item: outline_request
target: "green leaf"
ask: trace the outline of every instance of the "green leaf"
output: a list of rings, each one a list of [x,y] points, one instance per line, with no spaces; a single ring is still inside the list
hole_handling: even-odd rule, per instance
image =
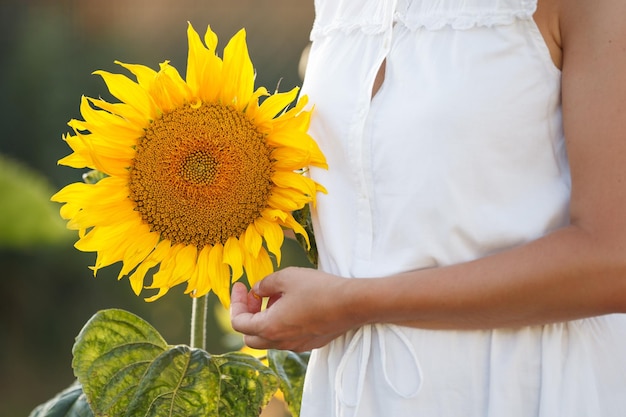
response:
[[[93,413],[88,405],[86,397],[83,393],[82,387],[79,383],[75,383],[50,400],[45,403],[40,405],[32,411],[29,417],[94,417]]]
[[[230,352],[223,355],[217,355],[213,357],[219,370],[220,390],[221,395],[219,405],[219,417],[258,417],[262,408],[268,403],[278,389],[279,384],[278,379],[273,371],[256,358],[250,355],[239,352]]]
[[[270,368],[276,373],[279,378],[280,388],[284,395],[289,410],[294,417],[299,417],[304,382],[304,378],[308,364],[310,353],[308,352],[298,354],[294,352],[281,350],[268,350],[268,359]]]
[[[176,346],[166,351],[154,360],[143,377],[126,414],[128,416],[177,416],[200,417],[217,415],[217,409],[219,397],[219,379],[217,368],[208,353],[199,349],[192,349],[186,346]]]
[[[318,265],[318,253],[311,216],[311,209],[309,204],[305,204],[302,209],[294,211],[292,214],[295,220],[304,228],[308,235],[310,244],[310,246],[307,250],[307,244],[305,238],[299,234],[296,234],[296,239],[305,252],[310,263],[315,267]]]
[[[211,355],[205,351],[184,346],[169,346],[154,328],[140,318],[126,311],[113,309],[99,312],[88,322],[78,336],[73,350],[74,356],[73,365],[75,373],[82,384],[90,405],[96,417],[172,417],[176,416],[195,417],[257,417],[278,388],[278,379],[274,372],[252,356],[236,352],[220,355]]]
[[[75,374],[82,385],[96,416],[122,416],[133,398],[139,381],[152,361],[167,349],[167,344],[156,330],[141,318],[122,310],[113,309],[99,312],[90,319],[78,336],[73,349],[74,358],[72,364]]]

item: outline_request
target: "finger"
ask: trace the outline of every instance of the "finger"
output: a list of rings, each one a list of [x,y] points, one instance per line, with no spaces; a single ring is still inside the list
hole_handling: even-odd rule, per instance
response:
[[[249,347],[255,349],[273,349],[277,348],[276,344],[260,336],[244,335],[244,343]]]
[[[289,350],[293,351],[302,352],[308,350],[306,342],[299,341],[293,340],[276,340],[276,341],[264,338],[260,336],[256,336],[244,335],[244,343],[249,347],[256,349],[268,349]]]
[[[254,313],[260,312],[263,302],[263,298],[258,295],[253,291],[249,291],[247,294],[247,298],[248,308],[249,312]]]
[[[271,307],[274,303],[280,299],[282,295],[281,294],[270,296],[267,304],[267,308]]]
[[[248,304],[248,292],[246,286],[238,282],[233,285],[231,296],[231,304],[230,309],[231,323],[234,329],[239,332],[246,333],[249,326],[248,322],[250,322],[253,315]]]
[[[248,303],[248,293],[247,289],[244,284],[237,282],[232,286],[231,297],[231,309],[230,307],[231,316],[235,316],[240,314],[249,312]]]
[[[279,288],[277,276],[280,272],[275,272],[255,284],[252,290],[254,293],[261,297],[268,297],[272,296],[281,292],[281,289]]]

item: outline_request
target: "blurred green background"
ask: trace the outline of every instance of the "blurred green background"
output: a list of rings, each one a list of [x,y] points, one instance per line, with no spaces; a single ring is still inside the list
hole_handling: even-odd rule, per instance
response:
[[[57,166],[56,161],[71,152],[60,137],[69,130],[66,124],[71,118],[80,118],[79,101],[81,95],[111,99],[101,78],[90,74],[97,69],[123,73],[112,61],[139,63],[158,69],[158,63],[168,59],[184,74],[186,59],[186,29],[188,20],[202,34],[209,23],[220,39],[220,48],[242,27],[246,27],[250,52],[257,74],[257,83],[273,91],[279,82],[282,92],[302,83],[297,70],[301,54],[306,45],[313,18],[313,2],[298,0],[38,0],[0,0],[0,212],[0,372],[0,417],[27,416],[34,407],[50,398],[74,380],[71,369],[71,349],[74,338],[87,320],[99,309],[118,307],[136,313],[153,324],[171,344],[188,343],[191,300],[181,293],[185,286],[175,289],[162,299],[149,304],[134,296],[126,279],[116,282],[119,265],[100,270],[96,279],[87,267],[94,263],[95,255],[77,252],[72,246],[76,236],[66,230],[58,215],[59,205],[48,202],[50,195],[68,183],[81,181],[81,171]],[[208,350],[216,354],[232,347],[214,322]],[[285,247],[287,263],[301,264],[304,258],[296,244]]]

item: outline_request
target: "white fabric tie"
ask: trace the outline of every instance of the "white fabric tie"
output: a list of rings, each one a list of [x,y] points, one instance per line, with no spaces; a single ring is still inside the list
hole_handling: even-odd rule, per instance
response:
[[[362,326],[353,335],[339,363],[335,377],[336,403],[336,416],[343,416],[346,408],[353,408],[352,416],[356,415],[362,397],[367,369],[372,348],[373,331],[376,330],[380,355],[380,362],[385,383],[399,397],[408,399],[417,396],[422,387],[423,377],[421,366],[414,348],[407,336],[396,326],[391,324],[375,324]],[[386,337],[392,332],[399,340],[410,356],[411,360],[407,367],[412,365],[415,369],[415,374],[419,381],[416,388],[404,393],[399,383],[395,383],[387,368],[387,360]],[[356,379],[356,392],[349,399],[343,381],[346,368],[351,360],[358,360],[358,375],[350,380]],[[361,345],[361,354],[357,357],[357,349]]]

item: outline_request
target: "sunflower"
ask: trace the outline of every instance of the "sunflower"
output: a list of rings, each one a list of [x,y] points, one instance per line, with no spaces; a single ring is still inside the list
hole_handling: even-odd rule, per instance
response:
[[[80,182],[68,185],[53,196],[51,200],[62,203],[61,216],[68,221],[68,228],[78,230],[77,250],[97,253],[94,271],[118,262],[122,263],[118,279],[128,275],[132,290],[139,296],[143,288],[159,290],[147,302],[161,297],[172,287],[187,282],[186,293],[198,298],[213,290],[225,306],[229,305],[230,284],[243,276],[244,270],[251,285],[273,271],[272,253],[280,265],[284,227],[306,237],[306,232],[290,213],[316,201],[315,194],[324,188],[304,174],[308,166],[326,167],[326,161],[315,142],[307,133],[310,117],[305,96],[296,101],[298,89],[272,95],[263,87],[254,90],[254,70],[248,54],[244,30],[239,31],[225,46],[222,59],[216,53],[218,38],[208,26],[203,42],[190,23],[187,31],[189,48],[185,80],[167,60],[156,71],[143,65],[115,62],[135,76],[136,81],[125,75],[99,71],[110,92],[119,102],[83,97],[79,109],[84,120],[70,120],[69,125],[74,132],[63,137],[73,152],[58,163],[75,168],[86,168],[105,174],[95,183]],[[158,267],[149,286],[144,284],[147,272]]]

